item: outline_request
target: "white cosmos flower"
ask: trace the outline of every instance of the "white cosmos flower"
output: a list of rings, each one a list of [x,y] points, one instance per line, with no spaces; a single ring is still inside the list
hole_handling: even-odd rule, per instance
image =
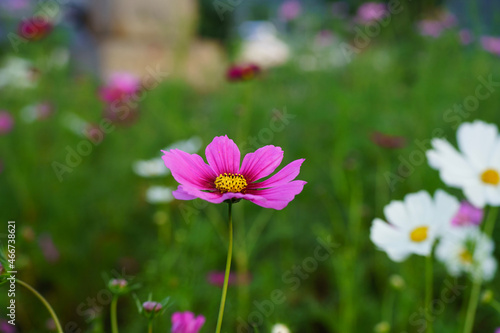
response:
[[[133,163],[132,166],[133,171],[138,175],[142,177],[150,177],[165,176],[170,174],[170,170],[166,168],[164,162],[161,157],[148,160],[138,160]],[[202,142],[201,138],[194,136],[189,139],[175,142],[163,150],[168,151],[172,149],[178,149],[186,152],[192,154],[196,153],[201,148]]]
[[[440,171],[440,176],[444,183],[453,187],[461,188],[469,202],[478,207],[483,207],[487,204],[494,206],[500,206],[500,139],[497,126],[480,121],[476,121],[472,123],[464,123],[458,128],[457,137],[459,152],[448,142],[442,139],[432,139],[433,150],[426,151],[430,166]]]
[[[473,279],[479,279],[487,281],[491,280],[494,276],[497,267],[497,263],[493,256],[494,244],[492,240],[479,230],[478,226],[472,226],[462,227],[457,226],[449,228],[446,234],[441,240],[436,250],[436,258],[445,265],[450,275],[457,277],[464,272],[470,274]]]
[[[170,174],[170,169],[166,168],[164,163],[161,158],[156,158],[149,160],[139,160],[134,162],[132,166],[133,169],[136,174],[142,177],[151,177],[162,176]]]
[[[11,86],[17,88],[31,88],[35,86],[36,82],[33,77],[33,67],[32,63],[27,60],[20,58],[9,58],[5,63],[4,67],[0,68],[0,88],[7,86]]]
[[[271,333],[291,333],[291,332],[288,327],[283,324],[277,323],[279,324],[275,324],[272,328]]]
[[[370,238],[375,245],[386,252],[393,261],[400,262],[406,259],[409,255],[414,254],[425,256],[430,254],[436,238],[440,236],[443,229],[451,220],[456,213],[460,205],[458,200],[454,197],[441,190],[437,190],[433,199],[426,191],[422,191],[407,195],[403,201],[393,201],[384,208],[384,213],[389,223],[377,218],[373,222],[370,233]]]
[[[174,198],[172,194],[173,188],[160,186],[152,186],[147,189],[146,194],[146,201],[152,204],[163,203],[167,203],[171,202]]]

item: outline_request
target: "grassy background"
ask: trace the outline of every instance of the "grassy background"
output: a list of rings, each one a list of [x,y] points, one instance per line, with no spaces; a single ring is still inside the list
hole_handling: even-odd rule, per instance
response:
[[[169,79],[149,92],[140,104],[140,118],[131,127],[117,127],[59,182],[51,163],[65,163],[66,147],[76,148],[84,138],[76,136],[61,124],[70,111],[91,122],[100,122],[103,106],[96,96],[98,82],[84,77],[73,78],[67,70],[47,70],[40,45],[31,45],[26,55],[41,69],[40,82],[34,90],[5,90],[0,93],[1,108],[11,111],[16,119],[14,131],[0,138],[0,157],[4,164],[0,177],[2,221],[17,221],[17,262],[20,278],[34,285],[53,305],[64,325],[73,321],[84,331],[109,331],[108,306],[102,273],[124,272],[142,285],[136,294],[144,300],[151,291],[157,300],[170,295],[175,304],[157,323],[157,330],[167,330],[173,310],[189,310],[208,317],[203,332],[209,332],[215,325],[221,290],[207,283],[206,273],[224,268],[226,252],[226,205],[174,201],[170,204],[150,205],[144,201],[145,190],[151,184],[177,186],[172,177],[144,179],[134,175],[131,166],[135,160],[152,158],[174,141],[200,135],[205,147],[214,136],[227,134],[239,145],[253,146],[249,137],[256,137],[258,145],[274,144],[285,150],[283,165],[301,157],[306,159],[298,178],[308,182],[303,191],[284,211],[267,210],[245,201],[233,206],[236,237],[233,271],[249,272],[253,278],[248,286],[230,286],[224,326],[228,332],[236,330],[238,317],[245,319],[259,308],[254,304],[269,304],[273,290],[281,290],[287,300],[268,311],[259,330],[266,333],[275,322],[284,322],[295,332],[369,332],[381,320],[392,322],[394,332],[419,332],[424,293],[424,258],[413,256],[401,265],[393,263],[369,241],[369,228],[374,217],[383,217],[382,209],[391,199],[401,199],[408,193],[445,187],[424,160],[392,190],[383,174],[397,174],[402,162],[422,150],[415,142],[432,139],[438,128],[453,143],[458,122],[480,119],[499,124],[500,102],[498,88],[467,117],[450,122],[445,119],[445,112],[474,93],[480,76],[500,81],[498,59],[475,46],[463,47],[451,33],[436,41],[420,38],[375,41],[347,66],[318,72],[303,72],[293,60],[289,65],[265,72],[257,81],[223,85],[217,92],[199,93],[181,82]],[[454,282],[436,262],[435,296],[437,300],[450,281],[468,286],[435,317],[435,332],[456,332],[460,324],[460,311],[470,288],[465,277]],[[40,303],[18,286],[18,324],[21,332],[42,332],[48,316]],[[119,302],[119,322],[123,332],[143,331],[146,321],[138,316],[131,296]],[[55,114],[48,119],[28,124],[19,119],[22,106],[46,99],[55,104]],[[31,227],[36,235],[50,233],[62,256],[57,263],[48,263],[41,253],[37,241],[23,236]],[[333,253],[310,272],[294,270],[314,254],[320,236],[337,244]],[[374,145],[369,138],[373,130],[406,137],[408,144],[404,149],[388,150]],[[500,324],[497,314],[487,306],[479,306],[476,331],[490,332]],[[293,116],[281,131],[273,131],[270,125],[277,108]],[[397,292],[388,285],[391,274],[401,274],[407,287]],[[90,324],[92,297],[102,314]],[[487,285],[499,294],[498,277]],[[5,298],[0,297],[1,308],[7,304]],[[449,188],[448,192],[461,196],[460,192]]]

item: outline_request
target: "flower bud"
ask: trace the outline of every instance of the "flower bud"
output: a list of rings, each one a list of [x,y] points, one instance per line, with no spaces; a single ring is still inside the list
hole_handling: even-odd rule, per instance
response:
[[[379,333],[389,333],[391,327],[389,323],[385,321],[378,323],[374,328],[374,332]]]
[[[108,288],[110,289],[112,293],[117,294],[124,294],[128,292],[129,290],[128,286],[128,282],[124,279],[111,279],[108,284]]]
[[[390,283],[391,286],[396,290],[400,290],[404,289],[405,285],[405,282],[403,278],[399,275],[394,274],[396,275],[391,275],[389,279]]]
[[[492,290],[489,289],[484,291],[481,298],[481,302],[487,304],[491,303],[494,299],[494,295],[492,291]]]
[[[151,313],[154,311],[155,313],[159,312],[162,308],[162,305],[159,303],[151,301],[147,301],[142,304],[142,306],[143,308],[146,313]]]

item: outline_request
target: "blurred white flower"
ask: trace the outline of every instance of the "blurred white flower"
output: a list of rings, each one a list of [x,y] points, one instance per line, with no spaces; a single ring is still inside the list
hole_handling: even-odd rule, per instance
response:
[[[62,119],[62,124],[68,129],[75,134],[79,136],[84,136],[84,133],[86,129],[90,126],[90,124],[77,115],[73,113],[67,113]]]
[[[166,167],[164,162],[161,157],[157,157],[149,160],[140,160],[136,161],[132,164],[132,168],[134,172],[138,175],[142,177],[152,177],[165,176],[170,174],[170,170]],[[173,149],[178,149],[186,152],[192,154],[198,152],[202,144],[202,139],[196,136],[194,136],[189,139],[175,142],[163,150],[167,151]]]
[[[477,226],[469,226],[465,227],[450,227],[448,231],[444,234],[436,250],[436,258],[445,265],[450,275],[457,277],[463,273],[469,273],[472,279],[478,279],[488,281],[493,278],[497,267],[497,263],[493,256],[494,244],[492,240],[480,231]]]
[[[433,199],[426,191],[422,191],[407,195],[403,201],[393,201],[383,209],[389,224],[377,218],[373,222],[370,234],[370,238],[375,245],[386,252],[393,261],[400,262],[406,259],[409,255],[414,254],[425,256],[430,254],[435,241],[441,234],[443,229],[448,225],[455,214],[458,210],[460,205],[457,199],[442,190],[437,190]]]
[[[9,86],[17,88],[31,88],[35,86],[36,82],[34,78],[34,68],[30,61],[20,58],[9,58],[6,62],[4,66],[0,70],[0,88],[4,87]]]
[[[167,203],[171,202],[174,198],[172,194],[173,189],[169,187],[159,186],[152,186],[147,189],[146,194],[146,201],[152,204],[161,203]]]
[[[133,163],[132,168],[136,174],[142,177],[149,177],[164,176],[170,174],[170,170],[166,166],[161,158],[156,158],[149,160],[139,160]]]
[[[477,207],[481,208],[488,204],[495,206],[500,206],[500,139],[497,126],[480,121],[476,121],[472,123],[464,123],[458,128],[457,139],[460,152],[455,149],[447,140],[437,138],[432,140],[432,150],[426,151],[430,166],[439,170],[441,179],[448,185],[462,189],[467,200]]]
[[[178,149],[191,154],[198,152],[202,145],[202,141],[200,137],[194,136],[189,139],[175,142],[163,150],[168,151],[172,149]]]
[[[256,21],[252,22],[245,22],[240,29],[244,36],[244,40],[241,51],[240,62],[253,63],[265,68],[267,68],[281,65],[287,62],[290,56],[290,50],[286,43],[285,43],[277,37],[277,31],[272,23],[265,21]]]
[[[70,53],[68,49],[60,47],[53,50],[47,60],[47,63],[48,67],[53,68],[63,68],[68,64],[70,56]]]
[[[279,323],[277,324],[275,324],[272,328],[271,333],[291,333],[291,332],[288,327],[283,324]]]

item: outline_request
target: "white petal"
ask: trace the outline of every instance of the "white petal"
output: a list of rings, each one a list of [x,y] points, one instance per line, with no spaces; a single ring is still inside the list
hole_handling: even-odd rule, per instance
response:
[[[384,213],[389,223],[395,226],[403,228],[408,228],[408,225],[411,225],[411,219],[403,202],[401,201],[391,201],[384,209]]]
[[[370,238],[373,243],[378,247],[386,252],[390,258],[394,261],[399,262],[405,259],[409,254],[405,240],[400,231],[394,227],[379,219],[374,219],[370,232]]]
[[[498,134],[498,130],[496,126],[491,124],[488,124],[482,121],[476,121],[472,123],[465,123],[460,126],[457,132],[457,137],[458,145],[460,149],[474,167],[479,170],[487,165],[489,159],[497,140]]]
[[[497,186],[485,185],[485,194],[487,203],[493,206],[499,206],[500,204],[500,187]]]
[[[430,166],[439,170],[441,179],[449,186],[461,187],[477,179],[478,171],[474,169],[468,161],[450,144],[446,140],[440,139],[432,139],[432,145],[435,149],[426,152]]]
[[[424,191],[419,191],[419,192],[406,195],[404,202],[409,216],[411,220],[411,225],[414,226],[426,225],[432,222],[433,208],[432,199],[428,192]]]
[[[455,197],[440,189],[438,189],[434,195],[435,200],[434,207],[435,205],[433,220],[433,224],[436,228],[438,234],[441,236],[443,232],[446,232],[447,228],[451,226],[451,221],[454,216],[458,211],[460,207],[460,203]]]
[[[484,186],[479,183],[476,183],[478,184],[465,186],[463,189],[464,194],[468,201],[478,208],[482,208],[485,206],[486,202],[486,196]]]

